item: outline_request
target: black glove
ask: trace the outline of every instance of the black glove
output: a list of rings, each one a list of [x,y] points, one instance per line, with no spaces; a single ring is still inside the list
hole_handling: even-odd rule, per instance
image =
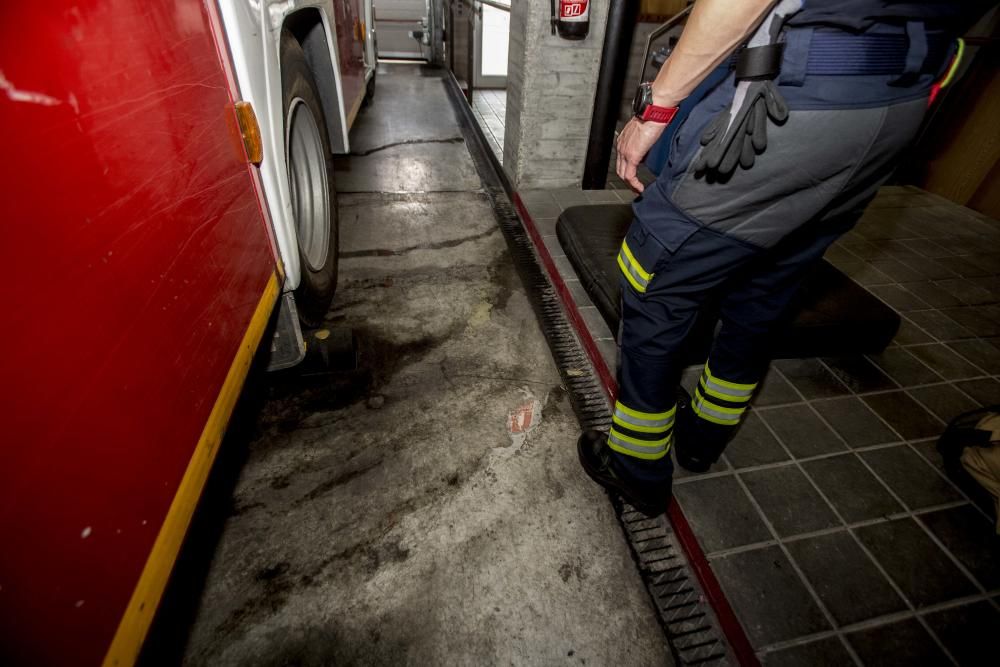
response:
[[[763,153],[767,145],[767,126],[769,118],[779,125],[786,122],[789,108],[772,80],[750,81],[742,104],[733,121],[729,124],[731,109],[723,110],[709,124],[699,141],[704,147],[694,164],[695,171],[711,171],[723,176],[731,174],[739,163],[745,170],[753,166],[756,155]]]

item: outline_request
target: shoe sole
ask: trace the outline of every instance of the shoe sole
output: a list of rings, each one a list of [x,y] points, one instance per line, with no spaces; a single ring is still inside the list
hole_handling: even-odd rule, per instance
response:
[[[636,498],[627,488],[614,478],[603,475],[591,467],[589,460],[583,450],[583,444],[578,441],[578,458],[587,475],[595,482],[607,490],[617,493],[637,510],[648,517],[656,517],[664,514],[669,503],[659,506],[651,506],[644,501]]]

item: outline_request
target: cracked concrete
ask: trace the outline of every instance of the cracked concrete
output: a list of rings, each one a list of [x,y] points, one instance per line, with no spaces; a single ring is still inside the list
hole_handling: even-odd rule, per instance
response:
[[[343,254],[339,292],[326,326],[332,332],[354,331],[359,365],[331,375],[302,373],[270,378],[267,398],[248,426],[247,452],[186,642],[183,660],[188,665],[469,664],[668,664],[671,660],[653,610],[607,498],[580,471],[574,448],[579,426],[486,198],[465,177],[462,194],[340,195]],[[375,104],[360,117],[358,130],[375,145],[394,139],[383,118],[391,90],[407,91],[409,107],[438,109],[446,101],[439,81],[404,68],[380,72]],[[408,190],[431,191],[440,179],[438,154],[423,154],[427,164],[416,169],[395,165]],[[450,107],[445,115],[416,113],[434,119],[426,135],[453,135],[458,127]],[[357,160],[377,161],[372,170],[391,170],[395,150],[383,150]],[[466,151],[463,144],[447,144],[447,151]]]

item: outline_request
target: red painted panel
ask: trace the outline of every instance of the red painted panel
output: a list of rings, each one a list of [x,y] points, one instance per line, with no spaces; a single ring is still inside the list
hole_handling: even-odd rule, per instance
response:
[[[97,664],[102,659],[275,262],[245,156],[233,128],[232,99],[202,0],[53,0],[45,3],[5,2],[0,10],[0,122],[4,163],[0,196],[3,324],[0,336],[0,405],[3,427],[0,449],[0,664]]]
[[[336,25],[331,27],[337,32],[338,55],[346,114],[350,114],[352,107],[363,93],[366,84],[362,24],[364,20],[363,0],[333,0],[334,17]]]

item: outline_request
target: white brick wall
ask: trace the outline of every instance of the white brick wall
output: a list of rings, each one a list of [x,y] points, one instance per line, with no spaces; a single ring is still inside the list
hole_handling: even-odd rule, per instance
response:
[[[566,40],[550,34],[550,0],[512,0],[508,76],[507,109],[504,154],[504,166],[517,189],[573,187],[581,183],[608,8],[608,0],[591,0],[590,31],[586,39],[579,41]]]

